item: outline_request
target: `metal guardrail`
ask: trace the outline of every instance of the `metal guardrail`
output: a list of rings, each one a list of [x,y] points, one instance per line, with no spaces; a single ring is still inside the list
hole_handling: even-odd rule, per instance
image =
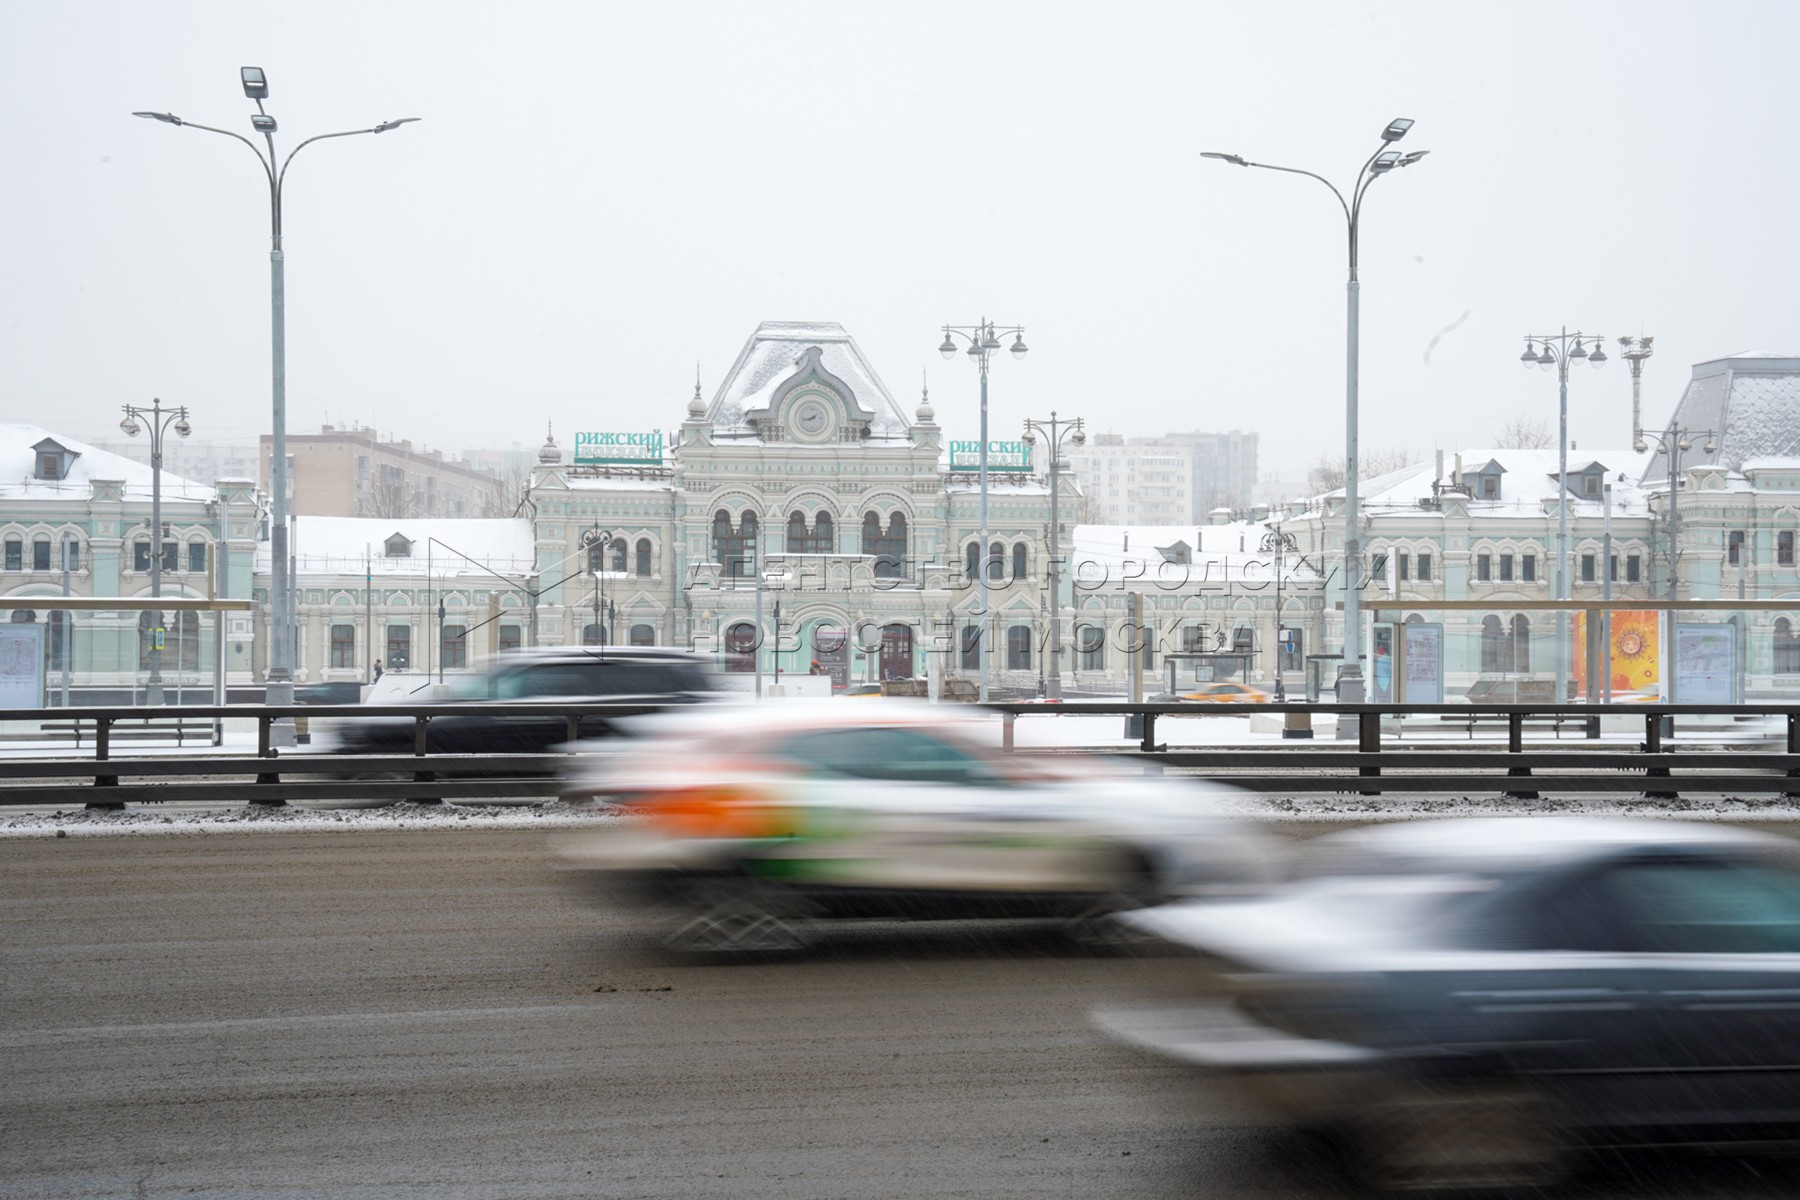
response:
[[[1017,719],[1088,715],[1140,719],[1139,745],[1129,751],[1100,750],[1154,770],[1174,770],[1257,790],[1348,793],[1497,791],[1532,798],[1539,790],[1675,795],[1677,790],[1718,793],[1800,795],[1800,704],[1703,705],[1361,704],[1219,704],[1076,701],[990,704],[1005,720],[1003,746],[1012,751]],[[92,758],[0,758],[0,806],[77,802],[114,809],[130,801],[242,800],[278,806],[289,800],[335,801],[553,797],[566,754],[453,754],[429,751],[429,724],[436,716],[554,716],[565,721],[572,742],[584,717],[622,717],[663,711],[666,706],[641,704],[461,703],[425,705],[226,705],[0,710],[0,722],[93,723],[96,733]],[[1278,748],[1170,749],[1156,740],[1159,719],[1239,716],[1295,712],[1356,721],[1356,749],[1286,741]],[[285,717],[402,718],[414,721],[413,755],[281,754],[269,744],[270,724]],[[115,725],[146,721],[254,719],[258,730],[257,754],[114,758],[109,733]],[[1665,722],[1670,718],[1703,715],[1778,717],[1786,727],[1782,750],[1668,749]],[[1506,727],[1506,750],[1458,741],[1384,742],[1383,718],[1427,716],[1491,717]],[[1641,718],[1645,740],[1570,750],[1527,745],[1526,729],[1545,718],[1587,726],[1601,715]]]

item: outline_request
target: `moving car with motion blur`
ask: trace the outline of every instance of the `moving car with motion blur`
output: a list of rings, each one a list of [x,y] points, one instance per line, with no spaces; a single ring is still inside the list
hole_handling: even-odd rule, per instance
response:
[[[1272,856],[1252,829],[1232,815],[1238,794],[1227,789],[1124,772],[1082,757],[1015,754],[1000,751],[997,719],[946,715],[941,707],[894,700],[876,704],[714,706],[645,720],[641,736],[596,746],[566,781],[564,798],[619,806],[628,818],[565,843],[562,863],[597,889],[635,899],[662,919],[665,945],[684,950],[776,950],[802,947],[833,921],[857,918],[1051,917],[1066,920],[1079,936],[1114,937],[1106,914],[1261,879]]]
[[[1228,703],[1267,703],[1270,698],[1267,692],[1241,683],[1223,681],[1198,685],[1192,689],[1179,694],[1179,700],[1189,702]]]
[[[473,702],[527,704],[596,703],[679,705],[696,703],[716,695],[711,663],[703,656],[665,648],[620,647],[567,647],[510,653],[494,660],[486,671],[448,675],[442,689],[419,675],[428,685],[414,702],[410,692],[389,694],[388,703],[432,703],[444,707],[427,724],[427,750],[438,753],[538,753],[572,740],[603,738],[615,732],[613,716],[582,715],[577,739],[570,739],[567,719],[559,714],[458,713],[457,705]],[[340,754],[412,754],[416,727],[413,716],[382,716],[380,705],[371,705],[368,716],[333,720],[315,741],[317,748]]]
[[[1374,1183],[1401,1190],[1533,1185],[1553,1181],[1582,1145],[1787,1139],[1800,1134],[1800,844],[1764,834],[1714,826],[1621,818],[1532,817],[1413,822],[1320,839],[1318,868],[1263,898],[1205,906],[1176,905],[1125,915],[1120,920],[1195,950],[1225,975],[1234,1002],[1101,1010],[1096,1019],[1119,1038],[1212,1073],[1282,1120],[1342,1136]]]

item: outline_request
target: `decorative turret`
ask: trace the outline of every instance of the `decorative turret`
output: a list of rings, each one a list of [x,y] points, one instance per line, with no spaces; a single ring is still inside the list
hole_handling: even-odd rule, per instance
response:
[[[542,466],[555,466],[563,463],[563,450],[557,445],[553,432],[553,426],[547,424],[547,434],[546,441],[539,451],[537,457],[538,463]]]
[[[706,415],[706,406],[702,396],[702,385],[700,375],[700,364],[696,362],[696,380],[693,395],[687,406],[688,421],[701,421]]]
[[[935,424],[935,412],[929,401],[928,379],[923,379],[921,400],[915,414],[915,425],[926,426]]]

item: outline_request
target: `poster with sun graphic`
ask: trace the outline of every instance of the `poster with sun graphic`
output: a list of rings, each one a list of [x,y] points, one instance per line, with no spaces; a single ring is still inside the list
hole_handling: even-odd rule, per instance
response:
[[[1611,615],[1611,692],[1615,696],[1625,693],[1654,693],[1659,689],[1660,657],[1657,611],[1614,611]],[[1587,612],[1576,613],[1574,663],[1575,696],[1585,696],[1587,687],[1588,641]]]

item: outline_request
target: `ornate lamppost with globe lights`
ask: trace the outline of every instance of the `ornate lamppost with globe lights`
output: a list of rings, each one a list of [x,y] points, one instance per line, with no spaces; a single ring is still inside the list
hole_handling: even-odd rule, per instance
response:
[[[1045,436],[1050,457],[1048,472],[1050,495],[1050,548],[1047,573],[1050,641],[1049,672],[1046,681],[1045,698],[1054,700],[1062,698],[1062,662],[1064,650],[1060,604],[1060,554],[1059,485],[1060,473],[1065,464],[1062,456],[1065,443],[1078,447],[1086,443],[1082,418],[1060,419],[1053,409],[1048,419],[1025,419],[1023,441],[1029,446],[1034,446],[1038,433]]]
[[[160,599],[162,592],[162,573],[164,565],[164,536],[161,515],[161,476],[165,438],[171,427],[179,437],[187,438],[192,431],[185,405],[164,409],[159,398],[154,398],[149,409],[128,404],[122,406],[125,414],[118,427],[128,436],[134,437],[146,432],[150,441],[152,478],[151,552],[150,557],[151,593],[152,599]],[[146,703],[157,706],[163,703],[161,656],[163,636],[163,617],[159,608],[151,613]]]

